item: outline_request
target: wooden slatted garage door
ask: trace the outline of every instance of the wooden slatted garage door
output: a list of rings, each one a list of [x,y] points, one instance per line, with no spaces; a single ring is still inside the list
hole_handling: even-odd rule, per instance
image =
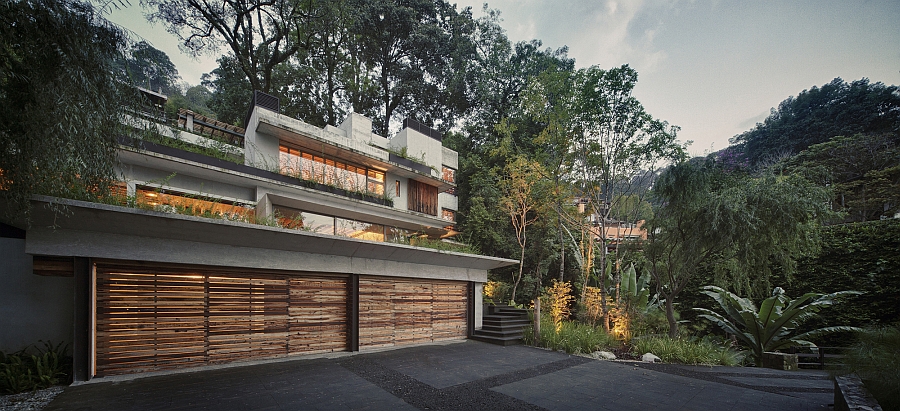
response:
[[[405,280],[374,278],[360,278],[359,287],[359,344],[361,348],[400,345],[455,339],[462,339],[466,337],[467,306],[467,284],[463,282],[452,282],[428,280]]]
[[[96,289],[95,373],[99,376],[150,371],[262,358],[269,358],[301,353],[340,351],[347,349],[347,277],[294,276],[266,273],[177,269],[151,269],[146,267],[108,264],[97,266]]]

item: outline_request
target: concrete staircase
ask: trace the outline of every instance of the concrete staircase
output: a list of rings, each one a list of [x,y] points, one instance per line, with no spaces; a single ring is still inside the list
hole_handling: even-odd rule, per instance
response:
[[[482,329],[475,330],[471,339],[504,346],[518,344],[522,344],[523,328],[530,324],[528,310],[516,308],[504,305],[485,305],[485,309],[483,312],[483,324]]]

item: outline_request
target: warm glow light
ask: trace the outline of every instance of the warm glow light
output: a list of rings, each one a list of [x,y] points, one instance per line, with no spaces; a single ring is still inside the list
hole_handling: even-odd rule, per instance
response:
[[[144,194],[148,197],[156,197],[159,195],[156,193],[148,192]]]

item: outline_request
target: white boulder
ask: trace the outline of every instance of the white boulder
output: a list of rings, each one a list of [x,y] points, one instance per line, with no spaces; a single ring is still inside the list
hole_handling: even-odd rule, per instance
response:
[[[604,351],[596,351],[591,354],[591,357],[595,359],[614,360],[617,358],[612,352]]]
[[[641,357],[643,362],[647,362],[652,363],[661,362],[660,358],[651,353],[646,353]]]

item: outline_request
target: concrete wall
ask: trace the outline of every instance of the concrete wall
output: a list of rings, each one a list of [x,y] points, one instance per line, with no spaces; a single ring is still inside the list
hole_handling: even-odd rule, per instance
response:
[[[424,163],[429,166],[437,170],[441,170],[443,158],[443,154],[441,142],[418,132],[407,128],[402,130],[390,140],[390,145],[392,150],[400,151],[405,147],[407,150],[407,155],[417,161],[421,161],[424,153]],[[431,175],[435,175],[434,170]]]
[[[0,278],[2,282],[0,289],[0,352],[14,352],[43,340],[57,344],[62,341],[71,344],[73,337],[73,277],[47,277],[32,274],[32,256],[25,254],[25,239],[0,238]]]

